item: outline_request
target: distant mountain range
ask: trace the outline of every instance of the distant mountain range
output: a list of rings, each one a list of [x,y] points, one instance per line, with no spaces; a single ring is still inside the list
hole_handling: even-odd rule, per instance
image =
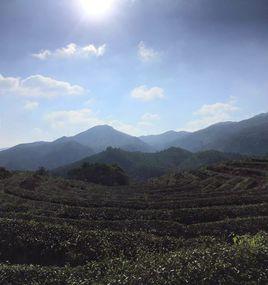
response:
[[[268,112],[240,122],[229,122],[219,123],[198,131],[192,133],[182,132],[175,132],[173,131],[154,136],[139,137],[145,142],[149,144],[153,147],[159,150],[171,147],[180,147],[188,150],[194,152],[208,150],[216,150],[224,152],[230,152],[251,155],[264,155],[268,154]]]
[[[28,144],[22,144],[6,150],[0,152],[0,165],[5,167],[9,169],[18,170],[36,170],[38,167],[43,166],[50,169],[58,167],[75,161],[81,159],[94,153],[91,149],[85,146],[79,144],[73,141],[67,142],[59,142],[55,141],[50,143],[48,142],[39,142]]]
[[[71,137],[63,137],[51,142],[37,142],[29,144],[22,144],[0,152],[0,166],[15,170],[34,170],[41,166],[51,169],[60,167],[72,163],[101,152],[105,151],[107,147],[119,148],[128,152],[134,152],[151,153],[167,149],[171,147],[177,147],[192,152],[200,152],[210,150],[214,150],[229,153],[237,153],[245,155],[258,155],[260,156],[268,154],[268,112],[254,117],[250,119],[239,122],[228,122],[216,124],[202,130],[195,132],[179,132],[171,131],[158,135],[136,137],[120,132],[109,126],[96,126],[84,132]],[[165,163],[161,161],[158,163]]]
[[[54,174],[68,177],[69,171],[80,167],[85,163],[94,164],[92,163],[117,164],[134,180],[144,180],[163,175],[171,171],[190,170],[198,168],[205,165],[213,165],[223,161],[242,159],[243,155],[223,153],[216,151],[209,151],[194,153],[188,151],[180,148],[174,148],[174,147],[163,151],[154,153],[130,152],[119,149],[109,148],[105,151],[69,165],[53,170]]]
[[[230,152],[251,155],[258,155],[262,156],[268,154],[268,112],[254,117],[250,119],[239,122],[229,122],[216,124],[202,130],[188,134],[185,136],[177,139],[170,144],[173,146],[181,147],[194,152],[213,149],[224,152]]]
[[[131,136],[118,131],[109,126],[97,126],[77,135],[70,137],[63,137],[52,142],[38,142],[18,145],[12,148],[0,152],[0,165],[13,170],[35,170],[41,166],[51,169],[59,167],[79,160],[99,152],[104,151],[108,146],[117,147],[129,151],[135,151],[148,152],[153,151],[153,148],[148,145],[137,137]]]
[[[141,136],[140,139],[158,151],[166,149],[170,147],[174,146],[173,143],[188,136],[191,133],[187,132],[181,132],[169,131],[159,135],[155,135]]]

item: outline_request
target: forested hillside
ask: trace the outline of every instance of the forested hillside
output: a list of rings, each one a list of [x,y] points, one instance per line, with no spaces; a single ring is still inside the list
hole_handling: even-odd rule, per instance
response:
[[[129,175],[132,180],[141,181],[146,180],[153,177],[157,177],[171,171],[176,171],[196,169],[202,166],[212,165],[224,161],[236,159],[241,159],[242,155],[223,153],[216,151],[208,151],[196,153],[192,153],[180,148],[170,148],[166,150],[154,153],[129,152],[119,149],[111,148],[107,148],[107,150],[101,153],[94,155],[72,164],[56,169],[53,173],[67,176],[70,170],[80,167],[85,163],[93,164],[96,163],[115,164],[119,166]]]

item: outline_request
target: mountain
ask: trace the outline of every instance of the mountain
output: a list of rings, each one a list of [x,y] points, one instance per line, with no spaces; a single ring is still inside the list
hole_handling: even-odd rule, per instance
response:
[[[63,137],[53,142],[38,142],[19,145],[0,152],[0,165],[15,170],[34,170],[41,166],[51,169],[75,162],[94,154],[102,152],[108,147],[118,148],[130,152],[142,152],[146,153],[146,159],[150,160],[149,153],[166,149],[172,147],[181,148],[193,152],[199,152],[211,150],[227,153],[239,153],[243,155],[253,155],[262,156],[268,154],[268,112],[254,117],[250,119],[239,122],[227,122],[216,124],[202,130],[191,133],[170,131],[159,135],[136,137],[118,131],[111,127],[106,125],[94,127],[86,131],[71,137]],[[165,162],[161,159],[158,166],[155,162],[153,167],[157,168],[156,172],[161,172],[162,168],[167,169]],[[188,165],[193,165],[192,157]],[[180,165],[176,162],[176,166]],[[203,164],[201,158],[201,165]]]
[[[122,168],[133,180],[145,180],[149,178],[161,176],[169,171],[195,169],[204,165],[212,165],[219,162],[228,160],[239,159],[243,157],[241,155],[233,154],[227,154],[215,151],[209,151],[202,153],[192,153],[186,150],[179,148],[174,148],[174,147],[166,150],[154,153],[130,152],[119,149],[109,148],[105,151],[69,165],[56,169],[53,172],[58,175],[67,176],[70,171],[80,167],[86,163],[92,164],[96,163],[109,164],[116,164]]]
[[[112,147],[119,148],[130,151],[137,151],[150,152],[154,149],[137,137],[131,136],[122,132],[116,130],[110,126],[106,125],[97,126],[90,129],[77,135],[70,137],[64,137],[58,140],[59,142],[66,141],[74,141],[78,143],[91,148],[97,153],[103,151],[108,147]]]
[[[187,137],[188,133],[189,134],[191,133],[180,131],[182,132],[169,131],[162,134],[156,135],[141,136],[140,139],[144,142],[154,147],[154,149],[159,150],[163,150],[173,146],[174,141]]]
[[[42,166],[50,169],[54,168],[59,167],[66,164],[71,163],[93,154],[93,151],[89,148],[78,143],[73,141],[63,142],[56,141],[54,142],[37,142],[29,144],[22,144],[9,149],[5,150],[0,153],[0,165],[9,169],[18,170],[35,170]]]
[[[63,137],[52,142],[36,142],[28,144],[22,144],[0,152],[0,165],[9,169],[16,170],[36,170],[38,167],[43,166],[49,169],[56,168],[79,160],[104,150],[108,147],[119,147],[125,150],[132,151],[137,151],[150,152],[154,149],[138,138],[128,135],[118,131],[109,126],[97,126],[71,137]]]
[[[229,122],[216,124],[202,130],[188,134],[186,136],[173,141],[172,146],[181,147],[193,152],[200,151],[209,150],[211,149],[226,152],[238,153],[248,155],[266,155],[268,152],[268,112],[240,122]]]

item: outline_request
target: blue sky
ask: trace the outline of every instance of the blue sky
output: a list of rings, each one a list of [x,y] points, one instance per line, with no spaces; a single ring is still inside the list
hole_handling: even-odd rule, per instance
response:
[[[153,134],[169,130],[196,130],[217,122],[231,120],[240,120],[262,112],[267,112],[268,96],[267,92],[268,86],[268,1],[262,0],[108,0],[110,7],[100,7],[100,16],[95,13],[94,2],[99,3],[104,0],[0,0],[0,147],[12,146],[19,143],[40,140],[51,140],[64,135],[71,135],[99,124],[109,124],[122,131],[135,135]],[[88,11],[91,4],[94,10]]]

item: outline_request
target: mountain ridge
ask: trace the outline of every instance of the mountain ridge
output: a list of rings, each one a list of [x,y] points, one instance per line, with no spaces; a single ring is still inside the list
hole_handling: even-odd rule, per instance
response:
[[[19,170],[35,170],[42,166],[49,169],[70,163],[83,158],[84,157],[93,154],[93,151],[89,148],[81,145],[75,142],[50,142],[41,142],[43,143],[22,144],[6,150],[0,153],[0,165],[8,169]]]
[[[237,122],[228,122],[215,124],[204,129],[191,133],[187,137],[177,140],[172,143],[175,146],[184,148],[193,151],[202,151],[212,149],[224,152],[228,152],[239,153],[247,155],[264,155],[268,153],[268,113],[263,113],[248,119]]]
[[[172,147],[168,149],[153,153],[131,152],[119,149],[109,147],[105,151],[83,159],[80,161],[53,170],[53,173],[62,176],[68,176],[68,173],[74,169],[82,167],[84,163],[91,164],[99,163],[104,164],[117,165],[121,168],[134,180],[146,180],[153,177],[157,177],[165,174],[171,171],[177,171],[197,169],[202,166],[206,166],[215,164],[224,161],[236,159],[240,159],[244,156],[237,154],[222,153],[217,151],[208,151],[196,153],[192,153],[184,149]]]
[[[108,147],[119,148],[126,151],[135,152],[152,153],[167,149],[171,147],[178,147],[191,152],[196,152],[213,150],[228,153],[239,153],[245,155],[263,156],[268,154],[268,113],[264,113],[239,122],[221,122],[195,132],[182,132],[170,131],[157,135],[135,137],[119,131],[110,126],[106,125],[96,126],[76,135],[69,137],[63,137],[51,142],[36,142],[25,144],[20,144],[0,152],[0,166],[6,167],[12,170],[35,170],[39,167],[42,166],[52,169],[80,160],[90,155],[96,154],[106,150]]]
[[[89,147],[95,150],[95,152],[99,152],[105,150],[108,146],[116,147],[120,147],[127,150],[129,148],[133,150],[140,151],[149,151],[151,150],[150,146],[145,143],[138,138],[124,133],[117,130],[110,126],[106,125],[98,125],[100,126],[95,126],[85,131],[73,136],[69,137],[64,137],[58,140],[61,140],[67,141],[72,140]]]
[[[158,151],[172,147],[172,142],[178,139],[185,137],[191,133],[183,131],[177,132],[173,130],[170,131],[168,131],[161,134],[156,135],[140,136],[139,138],[145,142],[146,143],[154,147]]]

